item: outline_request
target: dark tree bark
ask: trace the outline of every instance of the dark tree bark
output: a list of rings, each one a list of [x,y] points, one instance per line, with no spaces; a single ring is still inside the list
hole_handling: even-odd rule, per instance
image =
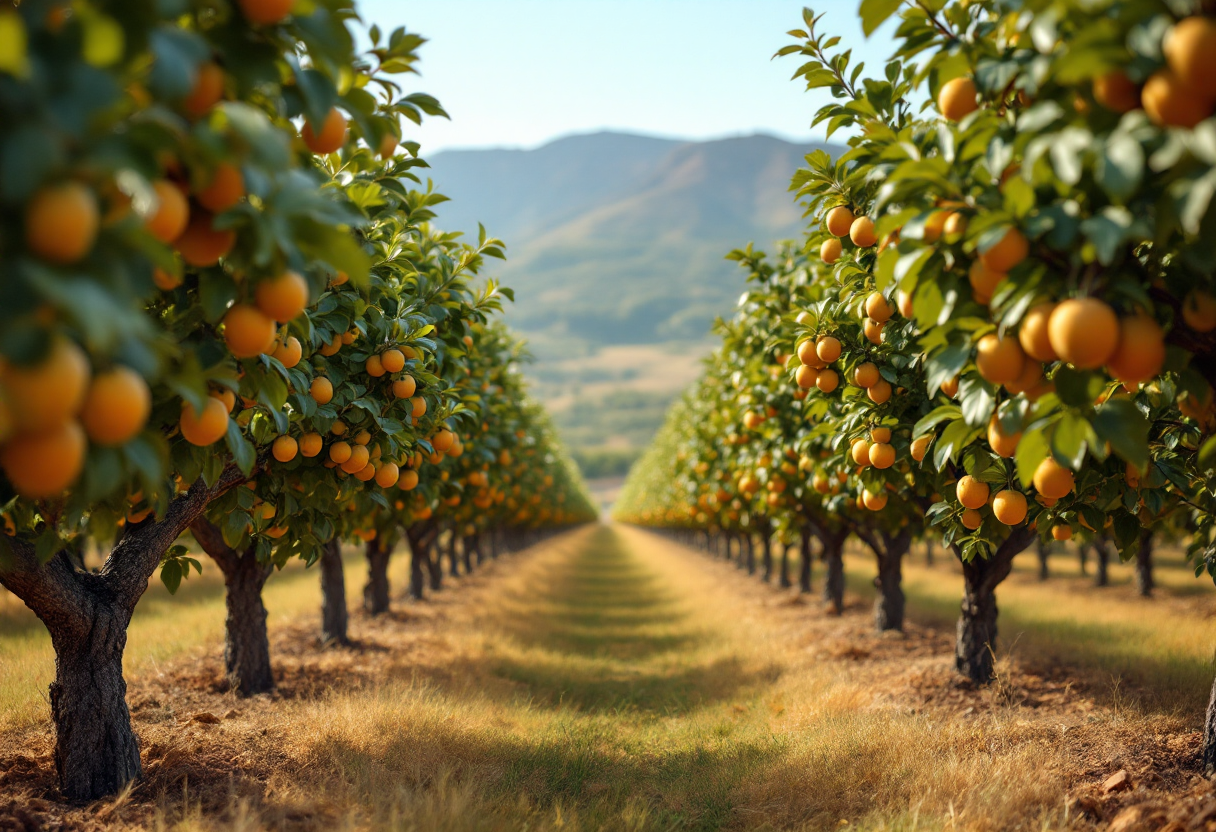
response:
[[[473,569],[471,536],[465,536],[460,539],[461,546],[460,548],[465,575],[471,574]]]
[[[460,567],[460,557],[458,549],[458,536],[454,527],[450,531],[447,541],[446,552],[449,562],[449,573],[451,577],[457,577],[461,574]]]
[[[1038,572],[1038,579],[1046,582],[1049,578],[1049,548],[1047,544],[1040,539],[1036,542],[1039,567]]]
[[[339,543],[336,538],[324,543],[320,562],[322,597],[322,627],[321,638],[323,643],[344,645],[349,643],[347,626],[348,616],[346,601],[344,572]]]
[[[1085,543],[1081,543],[1077,546],[1078,554],[1080,574],[1085,577],[1088,573],[1087,569],[1088,549],[1088,545]]]
[[[406,538],[411,557],[410,564],[410,574],[409,597],[414,600],[422,600],[425,596],[425,574],[429,566],[429,546],[438,528],[434,520],[415,523],[406,529]]]
[[[429,576],[429,585],[431,590],[437,592],[443,590],[443,569],[441,560],[442,554],[437,535],[427,545],[423,562]]]
[[[926,565],[930,567],[934,566],[935,562],[935,544],[932,537],[926,537],[925,542],[925,551]]]
[[[1095,586],[1100,587],[1105,587],[1109,585],[1109,569],[1110,549],[1105,538],[1095,538],[1093,545],[1093,549],[1096,557]]]
[[[234,550],[224,542],[221,531],[205,518],[199,517],[189,526],[194,538],[217,565],[224,577],[226,613],[224,653],[225,672],[230,687],[243,697],[272,690],[275,685],[271,664],[267,625],[267,614],[262,597],[263,588],[273,569],[273,563],[258,561],[256,544],[251,544],[242,551]]]
[[[754,575],[756,570],[756,565],[754,541],[753,535],[750,532],[744,535],[744,561],[743,565],[749,575]]]
[[[902,559],[911,546],[912,535],[910,528],[905,528],[894,534],[858,529],[857,534],[872,550],[876,556],[878,571],[874,583],[878,591],[874,606],[875,626],[878,631],[902,630],[905,612],[905,596],[902,589]]]
[[[1202,759],[1205,776],[1210,778],[1216,775],[1216,681],[1214,681],[1206,712],[1203,736]]]
[[[996,646],[998,613],[995,591],[997,587],[1011,572],[1014,557],[1032,543],[1035,536],[1034,531],[1024,526],[1013,529],[1008,537],[988,559],[978,558],[962,563],[964,579],[964,594],[956,634],[956,669],[977,684],[986,684],[994,680],[994,651]],[[961,559],[961,551],[954,545],[955,554]]]
[[[804,526],[801,531],[800,538],[800,572],[799,585],[801,593],[809,594],[812,590],[812,570],[813,566],[812,543],[812,532],[809,528]]]
[[[783,542],[781,545],[782,552],[779,570],[779,584],[782,589],[788,589],[793,585],[790,576],[790,550],[794,547],[794,543],[787,543]]]
[[[130,724],[122,662],[130,616],[169,547],[212,500],[246,478],[238,469],[229,467],[210,488],[201,479],[171,502],[163,519],[130,524],[98,573],[82,571],[73,563],[70,551],[60,552],[41,564],[32,545],[16,538],[5,538],[9,556],[0,560],[0,583],[24,602],[47,627],[56,655],[56,676],[48,691],[56,737],[54,756],[61,795],[70,800],[94,800],[117,792],[141,775],[139,744]]]
[[[823,593],[823,600],[830,614],[842,615],[844,606],[843,600],[845,585],[845,579],[843,565],[843,548],[849,534],[847,528],[835,532],[825,529],[820,529],[819,536],[823,547],[821,555],[825,563],[825,575]]]
[[[1135,571],[1137,591],[1141,597],[1151,597],[1154,586],[1152,554],[1153,549],[1152,542],[1152,532],[1146,529],[1141,532],[1135,563]]]
[[[380,535],[366,543],[366,556],[368,564],[368,579],[363,591],[363,606],[365,611],[373,616],[387,612],[390,607],[391,590],[388,572],[393,546],[392,541]]]
[[[761,554],[762,574],[762,580],[767,583],[772,579],[773,564],[771,531],[767,528],[763,528],[761,532],[762,556]]]

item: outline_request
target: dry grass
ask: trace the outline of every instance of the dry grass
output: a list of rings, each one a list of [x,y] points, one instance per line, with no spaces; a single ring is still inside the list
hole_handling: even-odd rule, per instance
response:
[[[180,657],[159,673],[134,679],[131,697],[149,776],[128,799],[69,811],[48,801],[32,811],[76,825],[151,826],[168,829],[381,828],[412,830],[825,829],[845,822],[860,829],[1089,829],[1127,803],[1192,806],[1209,788],[1192,780],[1196,741],[1191,703],[1162,709],[1151,696],[1124,708],[1082,674],[1003,661],[1001,684],[977,693],[951,673],[948,632],[914,624],[902,638],[871,634],[868,606],[853,593],[844,618],[829,618],[804,599],[760,585],[731,567],[633,530],[598,527],[574,533],[462,580],[459,590],[383,620],[354,619],[355,650],[319,651],[311,641],[311,618],[272,624],[280,692],[243,701],[219,690],[217,649]],[[45,726],[9,730],[0,743],[0,790],[22,790],[23,800],[50,798]],[[1133,605],[1119,598],[1125,615],[1110,617],[1109,639],[1140,632]],[[1130,772],[1135,792],[1101,795],[1100,783],[1120,767]],[[958,584],[941,565],[924,576],[910,570],[911,584]],[[222,716],[217,725],[194,720],[200,711]],[[1023,609],[1011,592],[1003,611]]]

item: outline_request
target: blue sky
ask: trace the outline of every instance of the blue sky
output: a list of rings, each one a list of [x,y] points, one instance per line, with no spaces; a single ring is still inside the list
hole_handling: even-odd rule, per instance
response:
[[[802,3],[785,0],[360,0],[361,17],[388,31],[401,24],[431,40],[423,48],[419,89],[439,97],[453,120],[428,120],[420,131],[407,125],[407,136],[421,141],[426,152],[453,147],[534,147],[561,135],[611,129],[685,138],[702,138],[760,132],[796,139],[823,138],[808,130],[812,114],[826,99],[826,91],[807,92],[789,79],[799,63],[796,56],[770,61],[775,50],[792,41],[784,32],[801,26]],[[881,31],[866,41],[861,33],[855,0],[819,3],[827,13],[821,25],[853,47],[854,56],[877,74],[892,45]]]

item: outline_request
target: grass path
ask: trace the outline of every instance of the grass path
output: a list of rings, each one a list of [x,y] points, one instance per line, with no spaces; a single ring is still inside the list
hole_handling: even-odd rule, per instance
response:
[[[870,631],[868,605],[854,593],[844,618],[831,618],[796,594],[778,592],[724,564],[628,528],[597,526],[575,531],[462,579],[460,587],[383,619],[354,618],[355,650],[318,651],[311,641],[313,620],[271,626],[280,693],[241,701],[209,684],[218,674],[218,651],[132,682],[133,713],[144,744],[148,779],[129,802],[110,813],[124,823],[185,829],[370,827],[409,830],[675,830],[851,828],[1094,829],[1095,812],[1109,817],[1129,795],[1101,795],[1100,782],[1125,767],[1138,785],[1135,801],[1178,801],[1191,785],[1192,713],[1164,709],[1153,696],[1134,703],[1067,674],[1004,664],[1001,684],[980,693],[959,685],[951,670],[948,630],[911,624],[905,637],[879,637]],[[200,711],[225,716],[217,726],[192,720]],[[47,754],[49,738],[21,741]]]

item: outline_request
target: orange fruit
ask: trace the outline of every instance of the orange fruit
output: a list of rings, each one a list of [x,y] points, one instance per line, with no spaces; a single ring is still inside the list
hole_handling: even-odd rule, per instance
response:
[[[183,402],[179,425],[181,435],[191,444],[198,446],[208,446],[218,441],[227,434],[229,419],[228,412],[223,401],[213,396],[209,396],[201,413],[197,413],[191,403]]]
[[[841,351],[841,345],[839,340],[832,336],[821,336],[816,343],[816,354],[820,360],[830,364],[839,358]]]
[[[854,372],[854,381],[857,387],[870,388],[880,380],[880,376],[878,368],[871,362],[865,362],[857,366]]]
[[[1006,273],[993,271],[986,266],[982,260],[977,260],[972,263],[968,273],[968,278],[977,301],[985,303],[992,297],[1002,280],[1006,277]]]
[[[432,440],[432,444],[435,449],[439,451],[445,452],[451,448],[457,438],[451,430],[443,429],[436,433]]]
[[[361,445],[367,445],[371,439],[370,433],[366,430],[360,430],[355,437],[355,443]]]
[[[829,211],[826,217],[826,227],[829,233],[838,238],[842,238],[848,235],[855,218],[851,210],[846,206],[836,206]]]
[[[330,110],[317,133],[311,123],[306,123],[301,132],[301,136],[309,149],[318,154],[325,154],[332,153],[340,149],[346,141],[347,127],[347,120],[336,107]]]
[[[319,348],[318,352],[324,356],[332,356],[339,352],[342,345],[342,339],[341,335],[335,335],[331,341]]]
[[[340,419],[333,422],[330,429],[330,433],[335,436],[342,436],[346,434],[348,429],[345,423]]]
[[[1114,70],[1094,78],[1092,89],[1095,100],[1109,110],[1119,113],[1125,113],[1138,108],[1140,104],[1140,91],[1136,84],[1121,70]]]
[[[861,467],[867,467],[870,463],[869,451],[870,449],[870,443],[862,437],[854,440],[851,446],[851,456],[854,462]]]
[[[381,363],[385,371],[389,373],[395,373],[399,372],[404,368],[405,362],[404,354],[399,350],[391,347],[380,355]]]
[[[1182,84],[1210,102],[1216,98],[1216,21],[1204,16],[1190,16],[1175,25],[1166,36],[1163,43],[1163,51],[1168,64]]]
[[[966,231],[968,223],[967,217],[964,214],[957,212],[950,212],[946,217],[943,224],[943,232],[947,239],[952,241],[962,237]]]
[[[872,511],[879,511],[887,505],[888,499],[888,495],[884,492],[875,493],[868,490],[863,491],[862,499],[864,507]]]
[[[1198,332],[1206,333],[1216,328],[1216,299],[1210,294],[1201,290],[1192,290],[1186,297],[1182,306],[1183,319],[1190,328]]]
[[[365,446],[359,445],[350,446],[350,456],[345,462],[340,463],[340,467],[348,474],[356,474],[360,472],[369,464],[370,456],[368,449]],[[331,449],[331,459],[332,457],[332,447]]]
[[[890,319],[893,311],[887,299],[879,292],[873,292],[867,298],[865,305],[865,309],[868,317],[879,323],[883,323]]]
[[[1008,434],[1002,430],[998,417],[994,414],[989,423],[987,434],[988,443],[997,455],[1004,458],[1012,458],[1015,454],[1022,435],[1020,431]]]
[[[803,365],[798,367],[795,375],[795,379],[798,386],[803,389],[809,389],[816,386],[818,374],[816,369],[807,365]]]
[[[222,98],[224,90],[224,75],[222,69],[213,62],[205,62],[198,67],[192,89],[188,96],[182,102],[184,112],[190,117],[197,119],[207,114]]]
[[[1171,70],[1167,68],[1158,71],[1149,78],[1141,92],[1141,99],[1145,111],[1154,123],[1164,126],[1193,128],[1212,113],[1212,100],[1190,88]]]
[[[855,219],[850,227],[849,234],[850,238],[854,244],[860,248],[867,248],[873,246],[877,241],[874,223],[869,217],[862,216]]]
[[[302,357],[302,346],[299,340],[295,336],[290,336],[284,341],[283,341],[276,346],[272,354],[285,368],[290,369],[298,365]]]
[[[978,529],[983,524],[983,518],[979,511],[974,509],[965,509],[961,515],[961,521],[965,528],[972,530]]]
[[[1002,338],[995,333],[989,333],[981,338],[977,344],[976,365],[981,377],[994,384],[1004,384],[1016,381],[1024,370],[1025,356],[1017,340],[1011,337]]]
[[[112,370],[95,376],[89,388],[81,413],[82,424],[91,442],[102,445],[121,445],[137,435],[146,424],[151,411],[152,399],[148,385],[140,375],[128,367],[119,366]]]
[[[867,396],[873,403],[881,405],[889,400],[893,392],[890,383],[883,378],[867,389]]]
[[[1015,526],[1024,521],[1028,512],[1028,507],[1025,495],[1017,491],[1006,489],[997,493],[993,500],[993,512],[998,521],[1008,526]]]
[[[357,330],[351,330],[341,334],[341,340],[344,345],[352,345],[357,338],[359,334]]]
[[[987,503],[990,491],[988,484],[979,481],[968,475],[964,475],[958,482],[956,486],[956,495],[959,501],[966,509],[979,509]]]
[[[393,382],[393,393],[396,398],[402,399],[411,398],[414,394],[416,390],[416,382],[412,376],[407,375],[402,378]]]
[[[376,477],[377,469],[373,463],[368,462],[363,468],[357,471],[353,472],[355,477],[362,482],[367,482],[372,480]]]
[[[1040,362],[1052,362],[1059,358],[1051,343],[1049,331],[1049,321],[1056,307],[1055,303],[1045,303],[1033,307],[1024,315],[1018,331],[1018,340],[1027,355]]]
[[[181,286],[184,281],[182,276],[172,274],[163,270],[156,266],[153,270],[153,281],[156,286],[163,291],[172,291]]]
[[[993,272],[1006,273],[1022,262],[1029,255],[1029,244],[1024,235],[1016,228],[1010,226],[996,245],[979,255],[980,259],[985,267]]]
[[[37,364],[29,366],[10,365],[5,372],[3,384],[7,394],[13,422],[18,430],[29,432],[42,431],[63,423],[79,412],[87,394],[91,372],[88,357],[75,343],[62,336],[55,336],[47,353]]]
[[[915,317],[914,312],[913,295],[900,289],[897,293],[897,307],[901,316],[910,320]]]
[[[348,274],[339,270],[337,273],[330,281],[330,286],[338,286],[346,284],[349,280]]]
[[[871,463],[875,468],[884,469],[891,467],[894,463],[896,458],[895,450],[892,445],[885,443],[875,443],[870,446],[869,451],[869,458]]]
[[[333,462],[339,465],[343,465],[349,461],[353,453],[353,449],[350,444],[344,441],[340,441],[330,445],[329,455],[329,459]]]
[[[30,200],[25,210],[25,239],[27,247],[36,255],[49,262],[62,265],[79,261],[92,249],[100,223],[100,213],[96,196],[89,188],[77,182],[65,182],[40,189]]]
[[[277,277],[259,282],[255,290],[255,299],[257,307],[267,316],[280,323],[284,323],[293,319],[303,312],[308,303],[309,295],[308,285],[304,278],[296,272],[288,270]]]
[[[1107,368],[1114,378],[1125,383],[1137,384],[1145,382],[1160,374],[1166,355],[1163,331],[1155,320],[1143,315],[1126,318],[1121,322],[1118,345],[1114,353],[1107,361]]]
[[[977,96],[977,89],[972,79],[968,77],[959,77],[949,80],[940,88],[937,101],[939,110],[946,119],[957,122],[978,109]]]
[[[1051,531],[1053,539],[1057,541],[1066,541],[1071,539],[1073,535],[1071,526],[1064,524],[1057,524],[1052,527]]]
[[[401,475],[400,474],[399,468],[396,464],[389,462],[382,465],[375,471],[375,480],[378,485],[383,488],[388,488],[398,484]]]
[[[231,413],[235,406],[236,398],[235,392],[227,388],[222,388],[217,390],[212,390],[209,395],[218,399],[224,404],[227,413]]]
[[[933,438],[932,433],[921,437],[914,440],[911,445],[911,454],[914,460],[918,462],[922,461],[927,453],[928,449],[932,442]]]
[[[377,378],[381,377],[385,375],[385,368],[383,367],[381,359],[379,355],[370,355],[365,362],[365,370],[370,377]]]
[[[268,25],[277,23],[284,19],[290,12],[294,4],[294,0],[237,0],[245,18],[251,23],[258,25]]]
[[[221,162],[216,166],[208,185],[195,194],[197,201],[205,208],[214,213],[221,213],[236,204],[246,194],[243,176],[239,168],[226,162]]]
[[[953,398],[957,396],[959,384],[959,378],[956,376],[942,383],[940,388],[943,394],[950,398]]]
[[[311,432],[303,435],[299,441],[299,448],[301,455],[307,458],[312,458],[318,456],[323,446],[323,442],[322,437],[317,433]]]
[[[84,431],[76,421],[68,420],[36,432],[17,434],[0,449],[0,465],[12,486],[19,495],[28,499],[48,499],[63,493],[80,475],[84,466],[87,443]]]
[[[398,145],[399,141],[398,137],[390,131],[385,133],[380,142],[378,149],[378,154],[381,159],[387,159],[393,155]]]
[[[334,391],[332,383],[328,378],[322,377],[318,377],[313,379],[310,386],[310,395],[318,404],[323,405],[328,403],[332,400]]]
[[[183,233],[174,241],[174,245],[185,261],[191,266],[204,267],[215,265],[220,259],[231,251],[236,239],[235,231],[227,230],[216,230],[213,226],[213,218],[210,213],[203,211],[194,211]]]
[[[837,373],[831,369],[825,369],[817,373],[816,382],[816,386],[822,393],[831,393],[839,386],[839,378]]]
[[[866,338],[873,344],[878,345],[883,342],[883,331],[884,325],[867,316],[863,323],[863,332]]]
[[[242,359],[251,358],[270,352],[273,348],[276,336],[276,328],[273,320],[256,307],[246,304],[236,304],[228,310],[223,319],[224,329],[224,340],[233,356]]]
[[[823,262],[828,265],[832,265],[838,261],[843,251],[842,245],[839,239],[831,238],[822,243],[820,250],[820,255]]]
[[[411,412],[412,417],[416,419],[419,418],[426,413],[427,405],[426,399],[420,396],[417,396],[410,399],[412,411]]]
[[[1118,346],[1119,336],[1119,321],[1112,308],[1097,298],[1074,298],[1061,302],[1051,314],[1048,326],[1049,338],[1053,351],[1063,360],[1080,369],[1095,369],[1104,365],[1114,354]]]
[[[402,490],[413,490],[419,484],[419,476],[416,470],[409,469],[400,473],[400,477],[397,484]]]
[[[796,352],[800,362],[805,365],[818,368],[819,359],[816,350],[816,344],[814,340],[807,340],[798,345]]]
[[[283,435],[278,437],[272,445],[272,454],[277,461],[284,463],[292,461],[296,456],[300,446],[292,436]]]
[[[1064,497],[1072,491],[1075,485],[1075,478],[1072,471],[1059,465],[1052,456],[1047,456],[1037,467],[1033,476],[1033,482],[1036,489],[1041,495],[1050,499],[1059,499]]]
[[[946,220],[951,213],[947,211],[934,211],[925,222],[923,230],[923,240],[928,243],[933,243],[938,241],[943,234]]]
[[[168,243],[174,241],[185,230],[189,217],[189,205],[186,197],[178,186],[172,182],[163,179],[152,183],[157,199],[157,205],[154,213],[145,220],[145,226],[152,235],[163,242]]]

